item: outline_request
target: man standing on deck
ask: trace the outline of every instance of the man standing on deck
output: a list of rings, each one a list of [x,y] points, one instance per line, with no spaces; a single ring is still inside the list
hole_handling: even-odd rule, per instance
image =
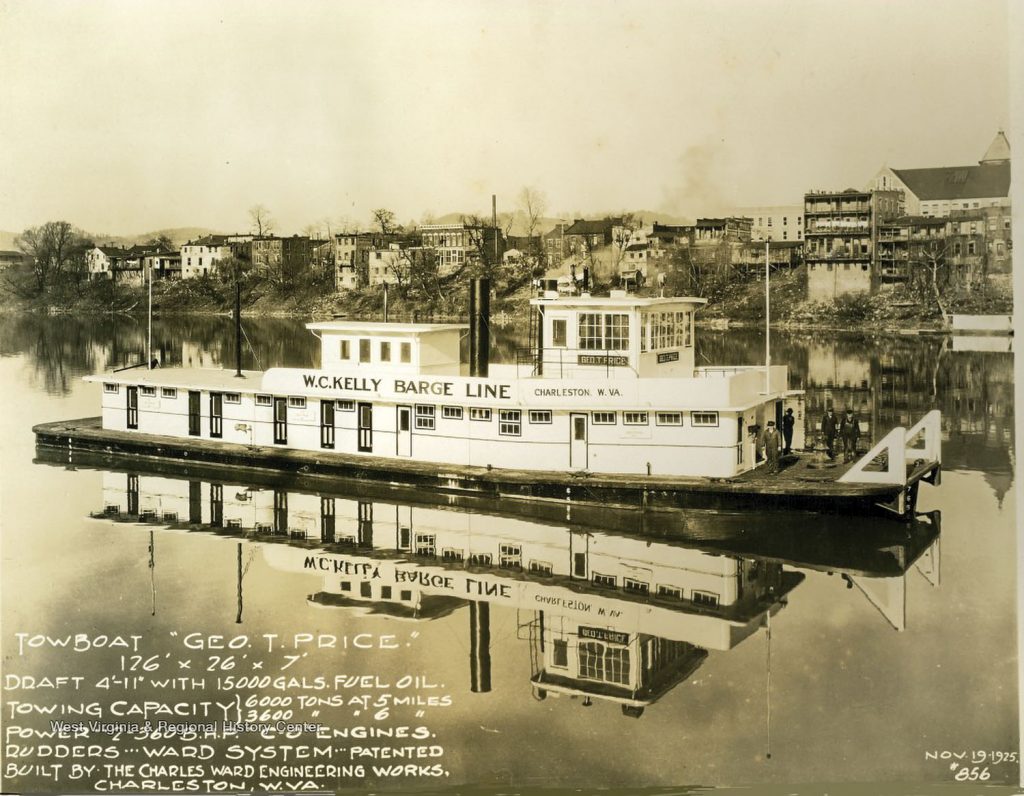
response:
[[[833,408],[829,406],[826,411],[821,423],[821,431],[826,447],[829,458],[834,460],[835,456],[834,446],[838,428],[838,421],[834,414]]]
[[[782,418],[782,432],[784,443],[783,455],[790,455],[791,449],[795,420],[794,414],[792,408],[788,408]]]
[[[859,422],[854,413],[853,409],[848,408],[842,421],[840,431],[844,449],[844,462],[851,462],[856,458],[857,450],[856,452],[857,444],[860,434]]]
[[[779,469],[779,462],[782,445],[782,441],[781,436],[776,428],[774,421],[768,421],[761,440],[767,465],[767,473],[772,474],[777,473]]]

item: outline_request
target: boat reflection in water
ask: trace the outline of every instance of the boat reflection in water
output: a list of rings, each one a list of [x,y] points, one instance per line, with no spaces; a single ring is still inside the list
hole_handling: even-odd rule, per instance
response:
[[[937,587],[939,520],[937,511],[908,523],[808,514],[724,514],[688,511],[656,512],[559,504],[525,504],[419,493],[415,489],[252,471],[243,475],[221,468],[75,454],[74,466],[103,469],[103,500],[96,519],[238,536],[238,620],[242,617],[243,547],[248,547],[276,571],[307,574],[315,584],[309,602],[352,615],[380,615],[403,621],[428,622],[468,607],[470,690],[491,691],[490,606],[517,609],[518,637],[528,649],[533,696],[581,696],[583,706],[598,698],[620,704],[623,715],[637,717],[706,662],[709,654],[731,650],[770,624],[770,616],[783,608],[809,568],[837,574],[862,591],[896,629],[905,628],[906,574],[914,565]],[[38,461],[68,466],[66,455],[40,449]]]

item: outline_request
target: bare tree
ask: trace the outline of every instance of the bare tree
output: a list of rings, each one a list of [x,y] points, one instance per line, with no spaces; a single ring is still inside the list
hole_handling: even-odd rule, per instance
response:
[[[915,280],[919,287],[930,292],[937,308],[942,317],[946,315],[947,309],[942,297],[940,282],[948,282],[947,259],[950,253],[948,242],[944,239],[933,239],[913,247],[910,256],[910,265],[918,267],[914,270],[922,272],[924,276],[923,285],[920,279]]]
[[[65,221],[46,222],[38,227],[28,229],[17,238],[16,244],[29,258],[37,292],[42,292],[50,286],[80,281],[85,273],[85,253],[92,244],[81,232]]]
[[[538,232],[539,224],[547,209],[547,200],[544,193],[533,187],[524,187],[520,192],[518,198],[518,208],[524,219],[524,223],[528,239],[532,242]],[[538,254],[538,252],[531,252],[531,254]]]
[[[375,224],[379,225],[382,234],[387,235],[396,230],[396,216],[394,212],[385,208],[379,208],[373,211],[372,216]]]
[[[642,224],[642,219],[632,213],[624,213],[621,218],[621,223],[612,229],[612,274],[618,274],[625,259],[626,251],[633,239],[634,234]]]
[[[268,209],[261,204],[256,204],[248,210],[251,223],[251,229],[254,234],[259,237],[263,237],[272,233],[275,225]]]

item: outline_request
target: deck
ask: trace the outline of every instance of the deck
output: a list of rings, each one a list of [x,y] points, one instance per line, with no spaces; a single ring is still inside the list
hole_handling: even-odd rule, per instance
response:
[[[871,514],[878,512],[878,504],[891,504],[904,494],[907,486],[888,483],[840,482],[851,466],[829,461],[820,453],[811,452],[784,457],[781,472],[770,475],[762,468],[728,479],[533,471],[451,465],[371,456],[245,445],[206,439],[185,439],[103,429],[99,417],[40,424],[33,429],[39,446],[74,451],[85,451],[227,465],[238,468],[299,473],[314,478],[365,478],[392,484],[402,484],[449,493],[515,500],[552,501],[569,504],[608,505],[637,508],[770,509]],[[938,465],[931,464],[923,469],[931,471]]]

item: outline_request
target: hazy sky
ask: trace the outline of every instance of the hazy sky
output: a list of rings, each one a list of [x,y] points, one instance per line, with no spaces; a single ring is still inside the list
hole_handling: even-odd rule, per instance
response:
[[[870,1],[548,2],[27,2],[0,2],[0,229],[15,230],[61,217],[95,233],[135,233],[179,225],[246,231],[250,205],[264,203],[287,234],[325,217],[368,223],[372,208],[388,206],[404,221],[430,213],[489,211],[491,194],[509,211],[524,184],[544,190],[553,215],[629,208],[693,215],[712,213],[730,204],[798,203],[807,188],[861,187],[882,164],[909,167],[976,163],[998,128],[1009,125],[1007,12],[1005,2]]]

